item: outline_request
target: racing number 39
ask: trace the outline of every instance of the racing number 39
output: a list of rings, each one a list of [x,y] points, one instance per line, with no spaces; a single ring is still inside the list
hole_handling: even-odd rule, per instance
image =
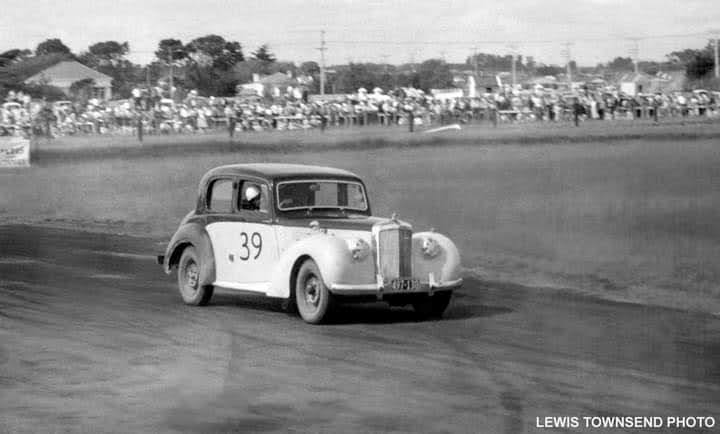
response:
[[[241,244],[240,246],[242,249],[239,259],[245,261],[251,258],[256,260],[260,255],[262,251],[262,236],[258,232],[254,232],[250,235],[245,232],[241,232],[240,236],[241,238]],[[255,251],[253,256],[253,250]]]

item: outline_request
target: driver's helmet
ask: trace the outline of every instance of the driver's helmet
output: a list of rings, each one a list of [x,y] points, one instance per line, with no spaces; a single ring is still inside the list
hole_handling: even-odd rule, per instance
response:
[[[260,196],[260,190],[258,186],[254,185],[249,185],[245,190],[245,200],[248,202],[252,202],[257,200]]]

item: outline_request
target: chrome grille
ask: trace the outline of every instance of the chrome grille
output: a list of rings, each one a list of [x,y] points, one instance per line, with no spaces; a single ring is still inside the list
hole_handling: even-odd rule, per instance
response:
[[[411,261],[412,235],[412,230],[408,228],[395,226],[387,228],[381,228],[378,234],[377,246],[378,258],[378,270],[384,279],[412,278]]]

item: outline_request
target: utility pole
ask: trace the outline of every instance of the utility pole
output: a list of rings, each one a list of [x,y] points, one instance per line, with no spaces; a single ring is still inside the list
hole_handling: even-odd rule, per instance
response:
[[[325,30],[321,30],[320,33],[321,38],[320,42],[320,46],[318,49],[320,52],[321,61],[320,62],[320,94],[323,95],[325,94],[325,80],[326,82],[325,73],[325,51],[327,50],[325,38]]]
[[[513,90],[516,88],[517,82],[516,64],[517,58],[517,52],[516,47],[513,43],[510,46],[512,58],[512,84]]]
[[[565,48],[561,51],[561,55],[566,59],[566,67],[567,69],[568,85],[570,89],[572,86],[572,79],[571,62],[572,56],[571,51],[571,47],[573,44],[573,42],[567,42],[563,44]]]
[[[720,78],[720,63],[719,54],[718,39],[719,37],[716,33],[715,37],[716,36],[714,40],[714,47],[715,69],[715,76],[716,78]]]
[[[714,63],[715,67],[714,70],[715,74],[715,78],[720,78],[720,65],[719,48],[719,44],[718,40],[720,37],[720,29],[716,29],[710,32],[714,34]]]
[[[383,64],[383,69],[385,74],[389,73],[388,72],[388,58],[391,56],[387,54],[383,54],[379,56],[381,57]]]
[[[174,91],[173,64],[172,52],[169,46],[166,49],[168,57],[169,71],[169,94],[171,99],[173,99],[174,95]]]
[[[633,61],[635,74],[639,74],[639,65],[638,67],[639,59],[639,38],[630,38],[630,39],[633,43],[633,44],[629,51],[631,58]]]
[[[478,48],[476,45],[473,49],[473,57],[474,71],[474,75],[477,80],[478,74]]]

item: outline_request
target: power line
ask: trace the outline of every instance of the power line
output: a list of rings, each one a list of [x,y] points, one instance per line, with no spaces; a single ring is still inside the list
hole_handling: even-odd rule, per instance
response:
[[[413,45],[417,46],[430,45],[461,45],[466,46],[473,43],[490,45],[494,44],[498,45],[517,44],[527,45],[550,44],[564,43],[567,40],[561,39],[547,39],[543,40],[523,39],[496,39],[492,40],[427,40],[423,41],[411,40],[337,40],[327,40],[327,44],[389,45]],[[668,34],[637,36],[632,37],[631,39],[647,40],[673,38],[696,37],[708,36],[708,32],[696,32],[698,33]],[[572,38],[576,42],[589,42],[618,41],[630,39],[627,36],[613,36],[609,37],[596,37]]]

